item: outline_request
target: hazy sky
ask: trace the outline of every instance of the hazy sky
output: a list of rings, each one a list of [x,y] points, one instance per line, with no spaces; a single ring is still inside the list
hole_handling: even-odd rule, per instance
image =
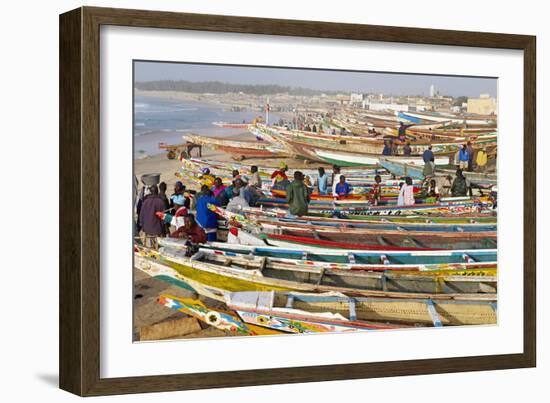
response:
[[[361,72],[348,72],[324,70],[272,68],[238,66],[151,62],[135,62],[135,81],[173,80],[202,81],[218,81],[237,84],[272,84],[295,87],[300,87],[323,90],[333,90],[381,93],[397,95],[429,95],[430,85],[434,85],[441,95],[458,96],[462,95],[476,97],[481,93],[488,93],[495,97],[497,92],[497,78],[479,78],[465,77]]]

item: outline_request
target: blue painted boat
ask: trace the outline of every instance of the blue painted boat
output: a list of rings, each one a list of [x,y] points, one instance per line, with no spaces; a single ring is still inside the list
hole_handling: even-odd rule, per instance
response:
[[[230,257],[230,253],[245,255],[261,256],[288,259],[296,259],[304,261],[317,261],[337,263],[378,264],[382,262],[389,265],[402,264],[439,264],[473,262],[495,262],[497,258],[497,249],[438,250],[396,251],[392,250],[384,251],[378,250],[374,251],[356,250],[328,250],[313,251],[309,250],[262,246],[252,246],[214,242],[200,247],[202,248],[226,252]],[[162,238],[158,241],[162,244],[164,240]]]

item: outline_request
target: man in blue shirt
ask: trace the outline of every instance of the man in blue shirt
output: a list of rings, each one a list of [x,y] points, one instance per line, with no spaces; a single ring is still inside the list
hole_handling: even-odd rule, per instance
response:
[[[351,190],[351,186],[345,181],[345,176],[341,175],[335,189],[336,194],[340,197],[344,197],[348,195],[349,194]]]
[[[470,159],[470,154],[468,151],[467,146],[468,145],[464,144],[458,155],[459,159],[459,168],[463,170],[467,170]]]
[[[434,159],[434,155],[432,151],[432,146],[429,146],[427,150],[424,151],[423,155],[423,159],[424,163],[428,163],[431,162],[432,159]]]
[[[218,218],[217,214],[209,209],[207,205],[211,204],[216,206],[220,206],[218,200],[213,196],[213,192],[204,184],[201,189],[201,194],[196,203],[196,217],[199,224],[206,232],[208,241],[212,242],[217,240],[217,234]]]

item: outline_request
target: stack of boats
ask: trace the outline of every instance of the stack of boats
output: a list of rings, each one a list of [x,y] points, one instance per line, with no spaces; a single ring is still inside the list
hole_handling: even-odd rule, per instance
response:
[[[302,333],[495,324],[497,319],[497,220],[494,199],[483,197],[428,198],[422,186],[422,153],[431,145],[440,175],[452,173],[449,159],[468,140],[476,150],[482,147],[496,150],[496,129],[494,118],[412,113],[392,114],[363,111],[318,118],[315,131],[296,130],[281,126],[251,125],[247,129],[263,141],[235,141],[189,135],[186,140],[243,157],[287,156],[340,165],[348,183],[354,188],[351,194],[340,198],[312,193],[308,215],[299,217],[289,214],[285,190],[270,189],[271,169],[259,168],[258,173],[265,183],[255,207],[241,206],[237,212],[210,205],[220,218],[219,238],[226,241],[192,245],[181,239],[159,238],[159,251],[151,250],[139,245],[135,246],[135,266],[157,279],[195,291],[201,298],[180,298],[170,295],[159,295],[159,302],[165,306],[193,316],[213,327],[243,335]],[[235,168],[244,179],[251,174],[248,165],[189,158],[176,175],[199,188],[204,167],[228,185],[232,180]],[[399,187],[405,175],[413,179],[415,205],[397,206]],[[412,155],[402,156],[403,143],[396,140],[399,122],[415,123],[406,132]],[[468,179],[481,186],[496,185],[496,175],[470,173]],[[395,140],[397,155],[380,157],[388,138]],[[380,176],[381,198],[375,206],[372,195],[375,175]],[[317,169],[299,169],[307,176],[315,177]],[[209,305],[208,298],[218,302]]]

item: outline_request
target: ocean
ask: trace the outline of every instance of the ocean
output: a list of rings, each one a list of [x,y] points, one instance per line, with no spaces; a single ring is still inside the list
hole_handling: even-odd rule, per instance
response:
[[[236,112],[224,111],[222,106],[190,101],[166,99],[140,96],[136,96],[134,102],[134,155],[151,155],[165,152],[158,149],[158,142],[164,142],[170,144],[183,144],[182,135],[186,133],[193,133],[216,137],[227,137],[237,135],[247,130],[243,129],[218,128],[211,122],[222,121],[234,123],[249,122],[260,115],[260,112]],[[272,119],[279,119],[274,114]]]

